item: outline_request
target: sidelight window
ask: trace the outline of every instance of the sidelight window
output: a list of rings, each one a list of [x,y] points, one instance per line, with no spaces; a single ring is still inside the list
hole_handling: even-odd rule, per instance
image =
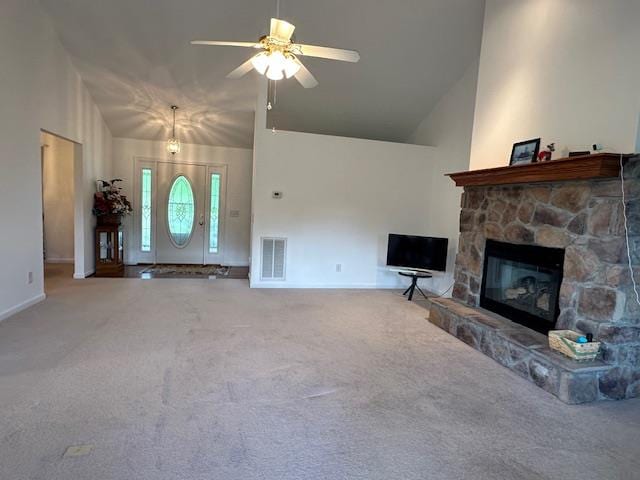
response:
[[[152,171],[148,168],[142,168],[141,191],[141,250],[144,252],[151,252],[151,231],[152,209]]]
[[[220,174],[215,173],[211,175],[211,187],[210,210],[210,218],[209,253],[218,253],[219,235],[219,225],[220,191]]]

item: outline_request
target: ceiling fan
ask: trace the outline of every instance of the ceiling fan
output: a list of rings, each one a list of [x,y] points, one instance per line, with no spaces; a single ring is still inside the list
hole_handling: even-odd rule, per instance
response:
[[[357,51],[294,43],[291,39],[296,26],[277,18],[271,18],[270,33],[260,38],[257,43],[249,42],[215,41],[193,40],[190,44],[199,45],[233,46],[253,48],[261,51],[227,75],[227,78],[236,79],[243,76],[253,69],[273,80],[295,77],[304,88],[312,88],[318,85],[317,81],[307,68],[303,65],[297,56],[307,56],[355,63],[359,61],[360,55]]]

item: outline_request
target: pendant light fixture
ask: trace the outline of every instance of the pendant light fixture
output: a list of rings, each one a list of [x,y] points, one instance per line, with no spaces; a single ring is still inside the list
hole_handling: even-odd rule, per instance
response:
[[[175,131],[175,120],[176,110],[179,108],[173,104],[171,107],[173,114],[172,137],[168,140],[167,144],[167,148],[168,152],[174,155],[180,152],[181,146],[180,141],[177,139]]]

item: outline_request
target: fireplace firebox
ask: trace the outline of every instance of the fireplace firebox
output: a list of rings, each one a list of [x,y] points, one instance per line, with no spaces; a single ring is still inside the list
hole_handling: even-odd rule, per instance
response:
[[[483,275],[480,296],[480,306],[546,335],[548,331],[554,328],[559,314],[559,294],[562,281],[564,258],[564,250],[530,245],[522,245],[486,240]]]

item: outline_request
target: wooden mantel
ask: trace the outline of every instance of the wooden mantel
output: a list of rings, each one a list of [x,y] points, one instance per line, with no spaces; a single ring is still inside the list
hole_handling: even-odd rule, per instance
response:
[[[620,154],[606,153],[599,153],[590,155],[562,158],[544,162],[461,172],[446,174],[454,180],[457,186],[482,186],[512,184],[548,182],[578,180],[613,177],[620,176]],[[623,154],[625,160],[633,155]]]

